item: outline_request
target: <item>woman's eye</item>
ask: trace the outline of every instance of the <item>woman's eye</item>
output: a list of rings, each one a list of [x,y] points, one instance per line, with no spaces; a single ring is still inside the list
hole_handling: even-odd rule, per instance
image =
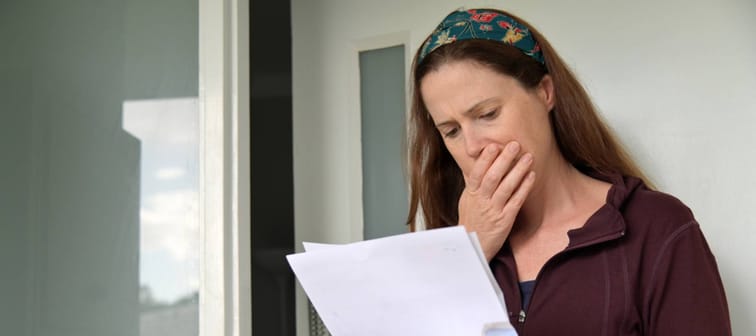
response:
[[[456,127],[449,130],[444,133],[444,137],[448,138],[452,138],[456,136],[458,133],[458,128]]]
[[[487,120],[492,119],[496,117],[498,111],[497,110],[493,110],[491,111],[481,115],[480,117],[481,119],[485,119]]]

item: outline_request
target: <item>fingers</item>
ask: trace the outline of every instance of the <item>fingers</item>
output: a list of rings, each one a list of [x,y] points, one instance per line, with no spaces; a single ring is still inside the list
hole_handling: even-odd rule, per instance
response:
[[[505,205],[502,213],[505,214],[503,220],[513,222],[515,218],[519,212],[525,201],[528,195],[533,188],[535,180],[535,172],[530,171],[526,176],[522,183],[512,196],[509,199]]]
[[[498,185],[491,198],[494,204],[504,205],[512,201],[512,198],[517,191],[522,188],[527,181],[527,175],[529,174],[533,160],[531,153],[526,153],[519,159],[513,168],[512,168]]]
[[[516,196],[521,197],[523,202],[534,182],[534,174],[530,171],[533,160],[532,154],[526,153],[517,161],[517,156],[520,151],[520,145],[514,141],[507,144],[503,150],[494,145],[488,145],[475,164],[470,174],[465,176],[466,187],[467,191],[488,199],[502,207],[509,204],[508,201]]]
[[[467,189],[474,192],[478,190],[484,177],[492,163],[497,158],[500,151],[499,147],[495,145],[489,145],[484,148],[483,152],[479,158],[475,163],[469,175],[465,175],[465,183]]]
[[[465,176],[465,190],[460,197],[458,205],[459,224],[464,225],[468,231],[477,232],[488,261],[499,250],[511,231],[515,220],[528,195],[534,187],[536,174],[532,171],[533,155],[527,152],[517,159],[522,150],[520,145],[515,142],[510,142],[502,149],[496,144],[489,144],[477,159],[470,170],[470,174]]]
[[[518,209],[524,204],[525,200],[535,184],[536,176],[535,172],[531,171],[526,176],[523,182],[514,194],[510,198],[504,209],[510,207],[514,209]]]
[[[479,194],[491,197],[500,186],[503,181],[516,162],[516,158],[520,150],[520,145],[516,142],[510,142],[498,156],[494,162],[490,166],[483,178],[479,188]]]

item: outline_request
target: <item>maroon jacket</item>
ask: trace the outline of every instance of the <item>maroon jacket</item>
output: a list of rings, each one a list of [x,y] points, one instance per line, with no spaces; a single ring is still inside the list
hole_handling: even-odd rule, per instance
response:
[[[510,320],[520,336],[592,335],[653,335],[658,336],[731,335],[731,330],[727,302],[715,260],[691,211],[675,197],[647,189],[639,179],[615,177],[604,178],[613,185],[607,196],[607,203],[594,214],[583,227],[569,232],[570,243],[567,248],[550,259],[538,274],[528,310],[521,312],[521,300],[515,262],[510,247],[506,244],[491,262],[490,266],[505,296]]]

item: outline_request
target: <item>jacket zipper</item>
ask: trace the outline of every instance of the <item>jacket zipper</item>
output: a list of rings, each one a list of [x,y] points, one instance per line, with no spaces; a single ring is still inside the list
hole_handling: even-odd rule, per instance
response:
[[[592,245],[597,243],[614,239],[624,236],[625,233],[624,230],[614,235],[610,238],[605,238],[571,247],[568,246],[565,250],[559,252],[550,258],[546,262],[538,273],[535,280],[535,284],[532,290],[530,298],[530,302],[529,306],[531,306],[534,300],[535,293],[539,283],[541,276],[549,265],[553,263],[556,259],[569,252],[580,249],[586,246]],[[518,316],[518,322],[521,326],[521,330],[522,330],[524,334],[524,324],[527,317],[527,313],[523,307],[522,296],[520,297],[521,309]]]

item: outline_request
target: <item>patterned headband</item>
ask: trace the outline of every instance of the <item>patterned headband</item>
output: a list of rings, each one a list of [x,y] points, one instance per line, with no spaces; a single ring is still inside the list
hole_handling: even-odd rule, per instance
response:
[[[424,44],[418,59],[418,64],[431,52],[444,45],[462,40],[480,39],[498,41],[515,47],[541,64],[545,64],[542,51],[530,32],[526,27],[512,18],[499,12],[485,9],[475,9],[467,10],[460,9],[448,15],[438,26]]]

